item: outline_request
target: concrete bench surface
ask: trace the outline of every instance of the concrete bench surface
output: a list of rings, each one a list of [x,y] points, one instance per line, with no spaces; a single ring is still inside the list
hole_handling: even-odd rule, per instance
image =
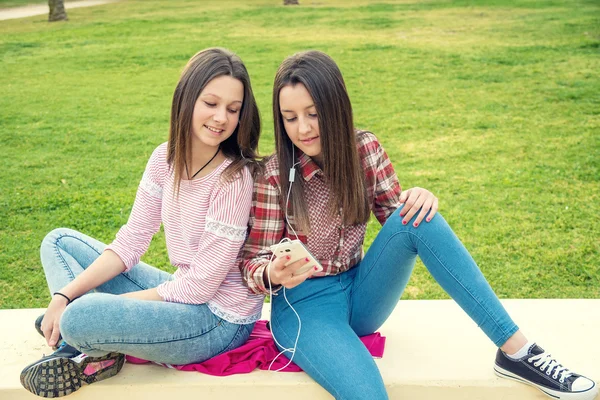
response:
[[[388,338],[384,357],[376,361],[381,371],[391,399],[430,400],[442,399],[481,400],[549,399],[536,389],[497,377],[492,371],[496,348],[457,305],[451,300],[400,301],[391,317],[379,331]],[[213,377],[194,372],[183,372],[154,365],[136,365],[126,364],[117,376],[81,389],[67,398],[74,400],[161,399],[195,398],[208,399],[251,399],[284,398],[288,400],[331,399],[330,395],[304,373],[280,373],[261,371],[226,377]],[[536,341],[567,366],[598,381],[600,377],[600,300],[502,300],[504,305],[525,334]],[[20,386],[19,375],[24,366],[52,352],[32,326],[35,319],[44,309],[23,309],[19,310],[0,310],[0,400],[37,399]],[[263,318],[268,318],[269,308],[265,304]]]

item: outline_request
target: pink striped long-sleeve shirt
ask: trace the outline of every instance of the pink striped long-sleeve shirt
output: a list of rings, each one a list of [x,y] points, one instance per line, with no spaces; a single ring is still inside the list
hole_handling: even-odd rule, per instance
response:
[[[135,202],[127,223],[118,232],[115,241],[107,247],[120,257],[128,270],[138,263],[141,257],[147,250],[153,236],[163,223],[168,253],[171,264],[177,267],[172,280],[163,283],[157,287],[158,294],[166,301],[193,304],[206,304],[214,314],[232,323],[244,324],[253,322],[259,319],[264,296],[254,294],[244,285],[239,268],[239,254],[247,233],[247,226],[252,199],[253,182],[250,172],[244,167],[242,176],[230,181],[221,180],[221,174],[232,161],[227,160],[206,176],[194,180],[181,182],[178,197],[174,196],[174,175],[167,162],[167,143],[163,143],[153,152],[138,188]]]

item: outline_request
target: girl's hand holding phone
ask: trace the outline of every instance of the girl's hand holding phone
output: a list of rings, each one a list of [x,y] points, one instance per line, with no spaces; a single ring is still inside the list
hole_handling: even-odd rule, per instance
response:
[[[264,277],[265,282],[268,282],[269,276],[272,287],[280,285],[288,289],[295,287],[302,283],[318,271],[317,265],[307,271],[296,275],[295,273],[299,270],[309,261],[308,258],[298,260],[286,266],[292,257],[289,256],[283,256],[274,259],[265,270]]]

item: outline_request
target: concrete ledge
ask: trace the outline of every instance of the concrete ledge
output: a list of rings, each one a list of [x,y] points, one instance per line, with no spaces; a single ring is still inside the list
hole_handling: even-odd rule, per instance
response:
[[[401,301],[392,316],[379,331],[388,338],[384,359],[376,361],[383,375],[391,399],[430,400],[442,399],[481,400],[549,399],[536,389],[496,377],[492,369],[496,348],[452,300]],[[219,378],[192,372],[181,372],[154,365],[130,365],[126,364],[120,374],[115,377],[82,389],[67,398],[91,400],[190,398],[194,397],[225,400],[243,398],[247,400],[273,398],[285,393],[285,400],[326,399],[332,398],[304,373],[280,373],[257,371],[250,374]],[[536,340],[568,367],[598,381],[600,377],[600,300],[504,300],[503,304],[526,335]],[[33,328],[33,321],[44,309],[23,309],[19,310],[0,310],[0,399],[6,400],[37,399],[20,386],[19,375],[24,366],[51,351]],[[263,318],[268,317],[268,307],[264,308]]]

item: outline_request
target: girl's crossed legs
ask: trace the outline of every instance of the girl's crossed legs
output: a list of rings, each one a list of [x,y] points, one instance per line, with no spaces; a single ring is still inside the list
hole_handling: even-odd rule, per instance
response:
[[[60,329],[65,341],[90,356],[100,356],[112,352],[122,353],[153,361],[174,364],[183,364],[200,362],[237,347],[246,342],[254,324],[243,325],[233,324],[214,315],[205,303],[198,305],[131,299],[117,295],[152,288],[172,278],[171,274],[141,262],[128,271],[120,274],[75,301],[67,307],[61,318]],[[58,291],[82,272],[104,251],[106,245],[90,237],[75,231],[61,228],[53,231],[46,236],[41,247],[42,262],[51,294]]]

